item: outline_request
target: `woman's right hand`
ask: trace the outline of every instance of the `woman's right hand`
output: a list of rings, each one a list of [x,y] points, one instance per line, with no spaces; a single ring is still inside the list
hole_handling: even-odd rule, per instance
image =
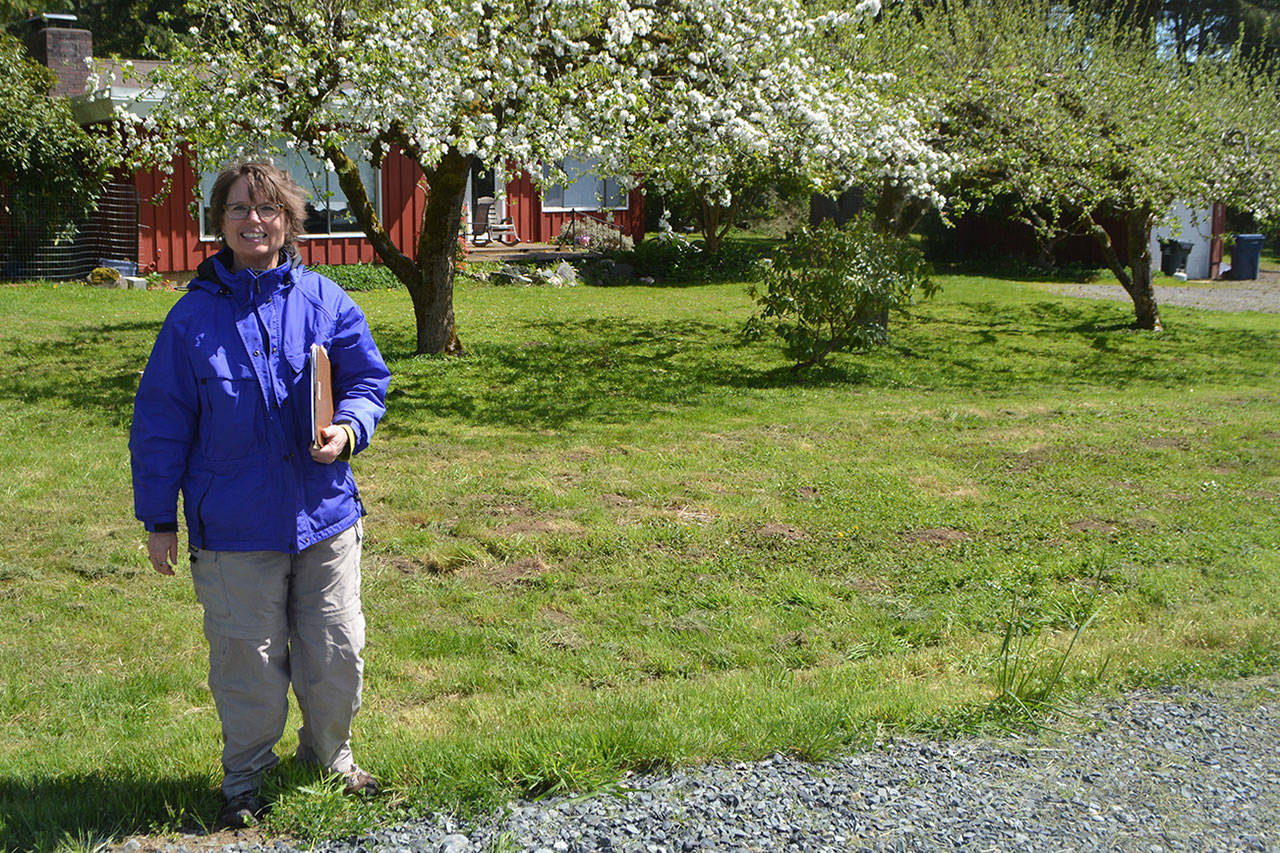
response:
[[[151,532],[148,537],[147,547],[150,561],[154,569],[160,574],[170,576],[174,575],[174,567],[177,563],[178,555],[178,537],[176,532]]]

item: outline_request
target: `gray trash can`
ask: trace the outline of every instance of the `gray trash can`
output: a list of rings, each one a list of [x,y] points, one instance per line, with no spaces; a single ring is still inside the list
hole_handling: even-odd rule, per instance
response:
[[[1232,261],[1228,276],[1233,280],[1253,280],[1258,278],[1260,263],[1260,257],[1264,239],[1261,234],[1238,234],[1232,252]]]
[[[1161,262],[1160,267],[1162,272],[1168,276],[1186,268],[1189,256],[1194,247],[1194,243],[1162,238],[1160,242],[1161,254]]]

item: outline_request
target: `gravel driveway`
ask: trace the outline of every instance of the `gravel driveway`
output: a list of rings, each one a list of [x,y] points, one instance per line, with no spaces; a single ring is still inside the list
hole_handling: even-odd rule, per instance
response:
[[[810,764],[777,755],[758,762],[703,766],[623,779],[616,789],[587,797],[515,803],[483,820],[462,826],[442,816],[381,830],[369,836],[314,846],[317,851],[425,851],[448,853],[490,851],[676,853],[687,851],[1081,851],[1280,851],[1280,674],[1197,690],[1181,687],[1139,691],[1092,706],[1057,723],[1060,733],[946,740],[894,739],[834,761]],[[294,851],[284,841],[219,836],[133,840],[118,850]]]
[[[1190,282],[1177,286],[1159,285],[1154,288],[1157,302],[1161,306],[1172,305],[1222,311],[1254,311],[1268,313],[1280,313],[1280,270],[1263,268],[1256,281],[1239,281]],[[1053,284],[1046,286],[1050,291],[1070,296],[1131,302],[1131,298],[1120,285],[1082,284]]]

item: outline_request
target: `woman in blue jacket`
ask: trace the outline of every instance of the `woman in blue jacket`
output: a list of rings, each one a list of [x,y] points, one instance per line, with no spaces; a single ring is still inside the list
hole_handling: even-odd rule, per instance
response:
[[[195,591],[204,611],[204,630],[210,645],[210,684],[224,734],[221,825],[239,827],[254,823],[263,809],[257,793],[264,773],[278,762],[273,749],[284,731],[291,684],[303,715],[297,757],[342,775],[351,793],[377,793],[377,782],[354,763],[350,745],[350,724],[360,703],[365,626],[360,603],[361,502],[347,459],[367,446],[384,409],[389,374],[359,307],[335,283],[299,265],[295,242],[305,220],[304,194],[288,174],[266,162],[242,162],[220,174],[210,196],[210,219],[225,248],[205,263],[164,322],[137,391],[130,442],[135,512],[148,532],[148,554],[155,571],[172,576],[178,555],[178,497],[181,492]],[[334,417],[318,447],[311,436],[310,345],[325,346],[332,366]]]

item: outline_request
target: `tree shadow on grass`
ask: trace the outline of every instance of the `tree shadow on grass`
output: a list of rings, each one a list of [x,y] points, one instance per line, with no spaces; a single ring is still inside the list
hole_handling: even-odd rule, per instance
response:
[[[221,798],[207,774],[162,778],[140,778],[101,770],[52,776],[0,777],[0,850],[97,849],[102,841],[176,827],[191,833],[203,832],[212,824],[221,806]]]
[[[413,369],[393,370],[393,389],[389,403],[391,414],[383,426],[389,433],[415,433],[430,419],[444,417],[484,424],[536,428],[560,428],[575,422],[622,423],[666,409],[688,405],[729,381],[733,365],[704,356],[734,348],[730,331],[706,322],[608,320],[546,321],[524,324],[525,341],[477,342],[459,365],[440,359],[414,359]]]
[[[942,389],[994,393],[1052,386],[1096,386],[1120,391],[1136,383],[1255,382],[1273,378],[1278,346],[1271,333],[1198,328],[1188,333],[1194,345],[1211,350],[1228,345],[1231,358],[1210,366],[1183,357],[1187,342],[1132,331],[1112,307],[1087,305],[1079,309],[1048,301],[1027,307],[978,303],[937,316],[923,314],[892,322],[890,346],[863,354],[839,355],[812,369],[796,371],[781,359],[776,341],[743,342],[736,326],[692,320],[610,319],[536,321],[522,325],[524,341],[478,342],[463,363],[416,358],[393,367],[393,392],[384,428],[391,434],[421,434],[440,417],[474,424],[535,429],[560,429],[575,423],[627,423],[655,418],[717,398],[727,400],[740,391],[783,389]]]
[[[375,327],[375,335],[393,369],[393,388],[383,434],[420,435],[444,418],[472,424],[533,429],[560,429],[576,423],[627,423],[645,420],[744,392],[777,389],[940,389],[994,393],[1057,385],[1092,386],[1120,390],[1138,383],[1254,383],[1273,381],[1280,352],[1274,333],[1184,321],[1162,335],[1131,330],[1129,308],[1119,303],[1047,300],[1031,303],[972,302],[927,306],[891,321],[889,346],[863,354],[842,354],[817,367],[796,372],[782,356],[777,340],[742,341],[737,323],[643,317],[514,321],[497,341],[475,335],[466,358],[412,357],[413,327],[401,322]],[[60,342],[7,340],[0,351],[0,404],[11,408],[54,402],[125,428],[130,420],[133,394],[160,321],[79,327]],[[1189,351],[1220,354],[1212,362],[1184,357]]]
[[[998,257],[961,261],[934,261],[934,269],[940,274],[971,276],[1013,282],[1062,283],[1101,283],[1114,282],[1111,271],[1107,268],[1076,264],[1072,264],[1046,268],[1025,260],[1002,255]]]
[[[141,321],[75,328],[62,340],[27,341],[11,338],[0,351],[0,372],[5,378],[0,384],[0,404],[9,407],[57,402],[119,425],[127,425],[131,419],[133,399],[141,372],[160,327],[160,321]]]

